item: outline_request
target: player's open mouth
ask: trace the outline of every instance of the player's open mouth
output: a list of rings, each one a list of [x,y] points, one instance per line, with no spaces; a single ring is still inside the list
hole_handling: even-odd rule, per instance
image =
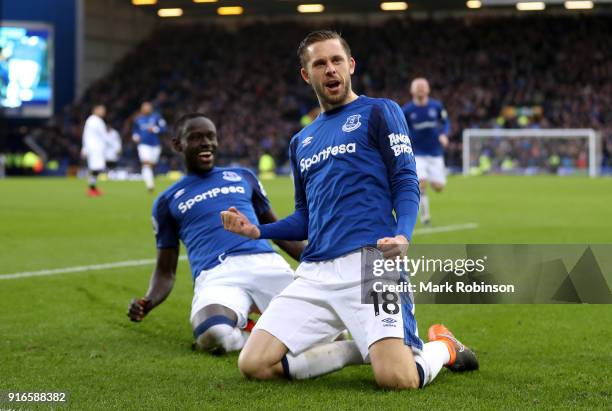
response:
[[[341,82],[337,80],[332,80],[325,83],[325,87],[330,91],[335,92],[339,90],[340,88]]]
[[[198,152],[198,156],[202,161],[206,162],[208,162],[212,161],[213,157],[213,152],[211,151],[203,151],[199,153]]]

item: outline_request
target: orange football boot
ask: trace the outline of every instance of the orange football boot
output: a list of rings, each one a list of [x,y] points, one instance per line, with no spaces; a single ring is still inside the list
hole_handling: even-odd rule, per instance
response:
[[[447,327],[441,324],[433,324],[428,331],[428,337],[429,341],[441,341],[447,346],[450,356],[450,361],[444,365],[452,371],[466,371],[477,370],[479,367],[478,361],[473,351],[472,351],[458,340],[455,337]]]

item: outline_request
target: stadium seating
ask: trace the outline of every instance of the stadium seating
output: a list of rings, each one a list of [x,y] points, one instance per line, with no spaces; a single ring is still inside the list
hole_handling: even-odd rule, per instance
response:
[[[419,20],[396,18],[374,27],[344,23],[330,24],[349,40],[358,64],[353,86],[359,93],[393,98],[401,104],[409,100],[408,85],[413,76],[424,75],[430,79],[434,96],[444,102],[450,114],[453,132],[447,162],[451,166],[460,164],[460,131],[467,127],[501,127],[498,117],[504,106],[540,106],[543,112],[531,118],[529,127],[594,128],[604,133],[604,161],[611,162],[609,151],[612,143],[612,57],[612,17],[604,15],[580,16],[487,17],[439,20]],[[253,23],[231,32],[218,25],[163,25],[121,60],[108,75],[91,86],[81,100],[66,108],[44,129],[41,141],[55,159],[68,158],[74,164],[78,163],[82,124],[93,102],[103,101],[109,108],[109,119],[129,143],[131,117],[143,99],[152,99],[170,122],[185,112],[196,110],[208,113],[218,125],[224,161],[254,166],[264,149],[273,154],[279,165],[285,161],[288,140],[300,127],[299,118],[316,104],[311,91],[298,76],[297,43],[314,26],[290,23]],[[125,155],[127,160],[136,158],[134,150],[128,146]],[[170,167],[174,165],[168,145],[165,160]],[[520,124],[510,119],[502,126],[515,127]]]

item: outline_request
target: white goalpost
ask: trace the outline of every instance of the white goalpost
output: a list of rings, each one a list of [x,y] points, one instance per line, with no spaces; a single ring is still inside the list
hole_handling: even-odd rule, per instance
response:
[[[545,173],[564,175],[587,174],[591,177],[596,177],[599,173],[599,164],[601,156],[601,138],[599,133],[592,129],[464,129],[463,134],[463,158],[462,163],[463,175],[467,176],[488,173],[529,175]]]

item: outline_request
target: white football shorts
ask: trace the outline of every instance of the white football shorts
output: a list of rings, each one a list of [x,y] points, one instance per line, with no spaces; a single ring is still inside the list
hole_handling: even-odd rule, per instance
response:
[[[87,159],[88,169],[92,171],[98,171],[100,172],[105,170],[106,166],[106,162],[104,152],[100,151],[101,152],[92,152],[87,154]]]
[[[137,145],[139,158],[141,162],[147,162],[155,164],[158,162],[161,152],[161,146],[155,146],[144,144]]]
[[[350,332],[364,359],[368,361],[368,349],[374,343],[385,338],[400,338],[417,353],[422,349],[422,342],[418,336],[417,325],[414,316],[414,306],[408,298],[400,298],[397,305],[378,305],[361,303],[361,250],[335,259],[321,262],[302,262],[295,272],[296,280],[275,297],[257,322],[255,328],[267,331],[280,340],[292,354],[298,354],[319,343],[328,342],[345,329]]]
[[[417,175],[419,180],[424,180],[440,184],[446,184],[446,173],[444,161],[444,156],[424,156],[418,155],[415,156]]]
[[[220,304],[233,310],[238,318],[237,325],[240,329],[245,327],[250,309],[254,303],[262,313],[267,308],[271,300],[293,281],[294,277],[293,271],[287,262],[278,254],[274,252],[232,256],[226,257],[222,263],[209,270],[202,271],[195,281],[194,288],[194,294],[190,320],[204,307],[213,304]]]

